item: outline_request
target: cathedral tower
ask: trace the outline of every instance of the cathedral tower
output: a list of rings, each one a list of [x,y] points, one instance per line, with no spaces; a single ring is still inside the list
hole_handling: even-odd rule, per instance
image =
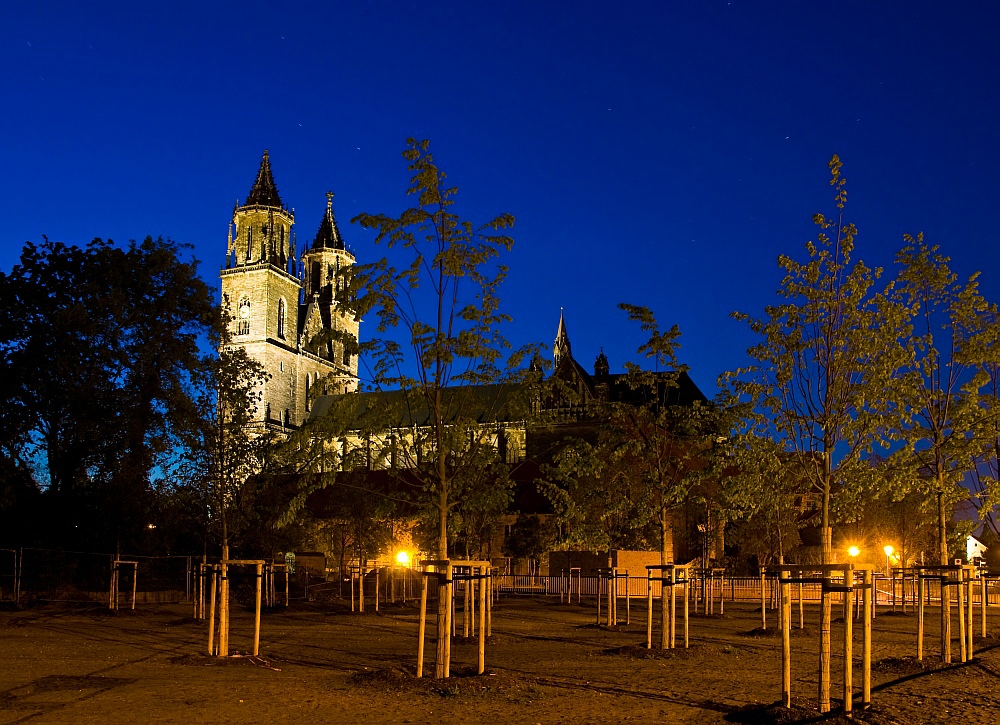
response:
[[[283,428],[299,426],[309,414],[310,392],[350,392],[357,388],[357,356],[345,354],[343,341],[345,334],[357,339],[358,323],[338,308],[328,267],[335,271],[355,261],[342,242],[332,214],[332,195],[328,195],[327,207],[316,243],[302,258],[306,270],[318,269],[325,283],[316,286],[311,270],[306,272],[309,286],[303,298],[303,281],[298,274],[293,238],[294,212],[283,205],[273,178],[268,154],[265,150],[254,184],[243,205],[237,203],[229,226],[226,264],[221,273],[222,302],[230,317],[231,344],[244,347],[249,355],[263,364],[270,377],[264,385],[262,404],[258,413],[260,422]],[[317,250],[321,238],[335,239],[328,254],[324,245]]]

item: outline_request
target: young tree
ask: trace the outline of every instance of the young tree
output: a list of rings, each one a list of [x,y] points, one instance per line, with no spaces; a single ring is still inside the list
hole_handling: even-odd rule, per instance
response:
[[[626,398],[611,405],[609,427],[616,432],[619,455],[627,456],[636,466],[636,472],[649,492],[650,510],[659,529],[659,546],[663,565],[673,561],[673,511],[692,494],[697,486],[705,482],[712,449],[719,432],[719,412],[715,407],[696,400],[689,405],[676,401],[679,374],[687,368],[677,362],[676,355],[680,333],[676,325],[667,331],[661,331],[653,313],[646,308],[621,303],[620,308],[651,337],[637,351],[654,362],[650,370],[631,362],[626,363],[625,385],[632,393]]]
[[[727,516],[735,522],[734,539],[740,542],[741,551],[754,552],[760,565],[785,561],[785,556],[800,543],[799,529],[805,524],[802,515],[807,508],[803,500],[809,488],[808,477],[803,470],[796,475],[786,455],[774,441],[746,428],[733,431],[723,446],[725,471],[719,472],[723,490],[723,507]]]
[[[941,565],[949,564],[948,521],[953,504],[969,495],[962,485],[974,463],[987,451],[989,438],[981,434],[992,411],[981,403],[980,391],[989,379],[983,368],[993,330],[989,324],[997,313],[978,293],[977,273],[963,284],[947,265],[948,260],[919,236],[915,239],[907,235],[905,248],[896,256],[901,268],[895,297],[914,319],[914,334],[906,341],[906,365],[893,387],[900,404],[899,436],[907,445],[894,455],[911,471],[908,489],[922,492],[936,502],[938,560]],[[950,661],[950,590],[942,588],[941,635],[945,662]]]
[[[568,441],[555,455],[552,462],[542,466],[542,477],[537,483],[539,491],[551,501],[557,527],[563,534],[561,544],[592,550],[643,549],[660,546],[659,532],[653,512],[650,492],[641,477],[634,475],[637,469],[629,450],[622,450],[614,429],[603,425],[600,435],[595,443],[575,439]]]
[[[479,226],[455,213],[457,190],[446,185],[444,173],[435,164],[427,142],[410,139],[403,155],[412,174],[407,194],[415,196],[417,204],[396,216],[364,213],[351,220],[376,233],[375,244],[385,244],[391,256],[369,264],[345,267],[339,272],[345,281],[341,298],[345,308],[361,318],[372,312],[377,318],[379,336],[361,345],[361,353],[370,363],[371,377],[367,384],[368,396],[379,395],[393,425],[372,432],[371,444],[389,449],[396,462],[395,470],[403,469],[419,494],[416,498],[436,516],[436,548],[439,559],[449,558],[449,515],[468,495],[466,487],[483,479],[465,472],[479,465],[481,450],[494,445],[494,429],[488,424],[513,415],[519,400],[527,411],[528,395],[523,385],[531,373],[522,367],[536,348],[526,348],[513,352],[501,329],[510,319],[500,308],[499,289],[508,272],[499,257],[511,249],[514,240],[503,232],[514,224],[514,217],[505,213]],[[439,588],[437,676],[446,675],[450,638],[447,617],[451,594],[450,584]]]
[[[981,391],[982,404],[988,413],[984,418],[976,433],[984,443],[984,449],[971,464],[970,479],[972,486],[972,494],[971,499],[976,508],[983,523],[984,534],[991,538],[994,543],[1000,541],[1000,522],[997,517],[1000,510],[1000,361],[996,360],[997,351],[1000,347],[995,342],[989,346],[987,360],[983,367],[987,376],[985,386]],[[988,329],[996,330],[1000,329],[998,322],[994,321]]]
[[[763,319],[736,312],[733,317],[746,322],[762,341],[747,351],[755,364],[722,377],[722,382],[739,400],[752,402],[755,425],[789,454],[786,460],[793,476],[805,474],[821,497],[821,531],[824,562],[832,561],[831,497],[841,488],[853,486],[873,487],[878,481],[863,458],[881,441],[880,437],[894,406],[889,392],[894,374],[901,364],[899,338],[907,336],[906,312],[873,288],[882,271],[851,260],[857,229],[843,219],[846,191],[839,158],[834,155],[829,165],[837,212],[832,219],[818,213],[813,220],[820,230],[816,241],[806,244],[809,259],[803,263],[782,254],[777,261],[786,274],[778,291],[784,302],[766,307]]]
[[[983,402],[980,392],[989,379],[984,367],[996,311],[978,292],[977,272],[963,284],[947,265],[949,260],[938,252],[938,247],[926,245],[921,234],[915,239],[907,234],[905,247],[896,255],[900,270],[895,296],[914,319],[914,333],[906,342],[906,366],[893,384],[901,410],[899,437],[908,445],[896,454],[897,460],[909,462],[909,487],[923,492],[936,501],[939,564],[950,563],[947,541],[948,512],[953,504],[969,495],[962,485],[974,462],[988,450],[989,438],[980,433],[989,428],[993,412]]]
[[[461,218],[454,210],[457,190],[446,185],[444,173],[435,164],[427,142],[410,139],[403,155],[412,174],[408,194],[416,196],[417,204],[396,216],[363,213],[351,220],[376,231],[376,244],[384,244],[404,262],[401,267],[387,257],[374,263],[345,268],[350,308],[359,317],[373,311],[379,320],[378,333],[402,330],[402,339],[376,338],[361,346],[371,361],[370,391],[397,391],[385,400],[410,424],[419,424],[422,430],[396,442],[397,454],[420,483],[437,515],[437,555],[444,560],[449,554],[448,515],[461,497],[462,470],[474,464],[481,448],[491,444],[493,431],[479,421],[497,419],[525,379],[523,365],[533,350],[521,349],[504,359],[511,347],[500,330],[511,319],[500,310],[499,288],[508,271],[497,259],[512,247],[513,239],[501,232],[514,224],[514,217],[505,213],[480,226]]]

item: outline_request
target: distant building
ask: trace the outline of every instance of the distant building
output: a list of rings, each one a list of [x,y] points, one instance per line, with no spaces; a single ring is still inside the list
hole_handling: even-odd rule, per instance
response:
[[[313,240],[298,253],[293,211],[283,204],[274,181],[268,154],[265,150],[255,181],[244,203],[235,206],[229,226],[226,261],[221,273],[222,303],[230,316],[231,345],[241,347],[264,367],[270,378],[264,385],[259,421],[277,429],[297,428],[309,418],[326,415],[349,395],[352,410],[365,411],[394,393],[358,392],[358,359],[344,342],[358,340],[360,322],[338,305],[339,271],[356,263],[344,242],[333,213],[333,193],[327,193],[326,207]],[[482,406],[471,418],[489,431],[488,440],[505,462],[516,465],[512,474],[518,485],[514,507],[520,513],[545,514],[549,503],[535,491],[535,478],[570,436],[595,443],[603,420],[600,404],[608,402],[641,402],[621,374],[613,374],[603,350],[596,358],[592,375],[574,359],[564,316],[561,312],[553,348],[554,375],[572,395],[557,395],[533,403],[533,417],[546,422],[528,425],[523,414],[513,414],[503,399],[516,393],[512,386],[486,386],[450,390],[448,395],[469,395],[473,409],[481,401]],[[341,459],[379,472],[401,467],[393,447],[415,442],[428,416],[418,408],[407,408],[383,434],[348,434],[329,444],[343,446]],[[675,386],[666,391],[668,405],[689,405],[708,401],[685,371],[678,374]]]
[[[271,426],[288,428],[300,426],[309,413],[310,388],[318,382],[329,392],[345,393],[358,389],[358,360],[344,344],[344,339],[357,339],[359,324],[351,315],[345,315],[336,302],[337,270],[355,263],[355,257],[346,247],[334,217],[330,192],[316,235],[299,256],[296,251],[294,210],[284,206],[274,181],[267,151],[265,150],[256,179],[244,203],[235,205],[229,227],[225,268],[221,272],[222,304],[230,316],[231,345],[244,347],[250,356],[264,365],[271,378],[265,383],[258,417]]]

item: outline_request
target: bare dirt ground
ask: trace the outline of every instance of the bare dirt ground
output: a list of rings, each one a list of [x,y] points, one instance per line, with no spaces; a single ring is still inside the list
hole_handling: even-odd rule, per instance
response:
[[[350,614],[341,606],[312,603],[264,613],[260,658],[211,659],[205,656],[207,625],[191,618],[188,605],[149,605],[127,613],[52,605],[0,612],[0,723],[267,723],[271,722],[346,723],[599,723],[616,722],[709,723],[819,722],[818,713],[807,709],[816,696],[817,607],[806,607],[806,630],[793,636],[793,694],[797,708],[789,712],[773,706],[780,693],[780,637],[758,632],[760,613],[753,605],[727,603],[725,617],[691,616],[691,646],[650,657],[645,648],[645,602],[633,603],[632,624],[610,630],[594,626],[593,606],[524,599],[503,599],[494,611],[492,642],[487,651],[488,676],[468,675],[476,660],[475,644],[455,644],[451,681],[415,680],[416,607],[384,606],[381,613]],[[942,668],[937,655],[936,609],[929,612],[925,663],[915,662],[915,616],[879,616],[874,623],[873,709],[857,713],[857,721],[876,723],[996,723],[1000,718],[1000,611],[992,609],[989,638],[977,641],[974,662]],[[250,648],[251,614],[234,610],[232,647],[245,652]],[[834,623],[833,694],[839,707],[842,624]],[[860,664],[861,632],[856,626],[855,659]],[[429,635],[427,668],[432,672],[433,642]],[[854,675],[856,696],[860,698],[860,665]]]

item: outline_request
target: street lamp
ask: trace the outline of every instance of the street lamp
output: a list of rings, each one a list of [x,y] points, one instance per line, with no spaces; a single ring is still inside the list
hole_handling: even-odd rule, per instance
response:
[[[852,557],[852,559],[857,557],[860,553],[859,547],[855,546],[850,546],[848,550],[848,554]]]
[[[409,554],[405,551],[398,551],[396,558],[397,563],[402,566],[408,566],[410,562],[410,558]]]
[[[886,574],[889,575],[890,573],[890,558],[894,551],[894,547],[891,545],[886,545],[883,550],[885,554],[886,558]]]

